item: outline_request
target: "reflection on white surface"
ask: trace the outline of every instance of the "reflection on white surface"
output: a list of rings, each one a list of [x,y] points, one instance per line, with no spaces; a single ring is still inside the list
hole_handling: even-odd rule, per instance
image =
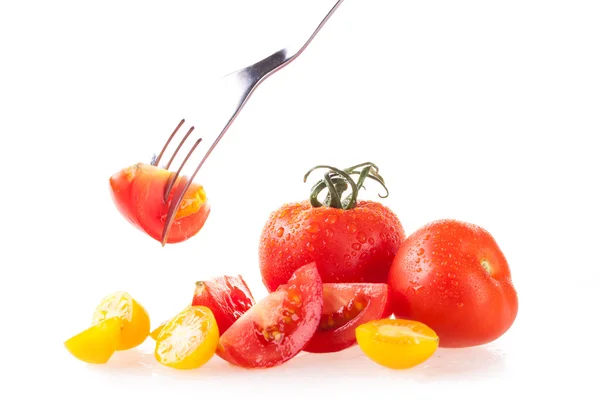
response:
[[[366,373],[395,375],[400,378],[425,382],[434,382],[442,380],[455,380],[493,377],[494,375],[503,371],[505,354],[500,350],[491,346],[485,346],[461,349],[438,349],[432,357],[422,364],[406,370],[390,370],[374,363],[365,356],[358,346],[336,353],[322,354],[302,353],[280,366],[267,369],[246,369],[231,365],[215,355],[207,364],[195,370],[178,370],[162,365],[155,360],[153,350],[154,342],[150,339],[138,348],[123,352],[117,352],[106,365],[91,365],[85,366],[92,372],[102,373],[112,377],[167,378],[181,378],[185,380],[203,378],[235,378],[241,376],[255,377],[257,375],[276,375],[280,378],[295,378],[299,375],[342,375],[348,378],[363,378]]]

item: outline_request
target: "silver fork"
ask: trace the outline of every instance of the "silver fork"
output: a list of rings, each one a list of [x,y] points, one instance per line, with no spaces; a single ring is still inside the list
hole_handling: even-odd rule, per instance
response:
[[[164,191],[164,200],[166,204],[175,183],[201,143],[209,146],[191,174],[183,187],[177,187],[170,204],[162,233],[161,244],[165,245],[177,211],[180,206],[186,192],[203,164],[231,125],[259,84],[274,73],[286,66],[298,57],[306,48],[337,9],[342,4],[344,0],[337,0],[329,10],[325,16],[307,38],[306,34],[299,38],[294,38],[288,46],[281,49],[253,64],[229,74],[220,80],[216,89],[218,98],[213,104],[212,98],[210,116],[217,127],[207,131],[204,137],[195,140],[176,172],[172,173]],[[159,154],[153,158],[151,164],[157,167],[167,154],[167,148],[186,122],[183,118],[167,140]],[[163,167],[168,170],[185,143],[196,127],[191,125]],[[318,1],[321,8],[327,5],[327,1]]]

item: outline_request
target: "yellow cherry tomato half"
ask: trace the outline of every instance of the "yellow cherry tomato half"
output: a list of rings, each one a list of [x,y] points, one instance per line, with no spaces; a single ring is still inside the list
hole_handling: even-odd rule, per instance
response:
[[[211,359],[215,353],[219,339],[219,332],[215,317],[209,308],[202,306],[189,306],[165,324],[156,339],[155,356],[158,362],[164,365],[178,369],[191,369],[200,367]]]
[[[127,350],[138,346],[145,341],[150,332],[150,320],[147,312],[129,293],[120,291],[109,295],[103,299],[96,309],[93,316],[93,326],[106,319],[117,318],[121,320],[121,332],[117,350]]]
[[[382,319],[368,322],[357,327],[355,332],[359,346],[366,356],[376,363],[392,369],[407,369],[422,363],[432,356],[438,347],[439,339],[436,333],[425,324],[415,321],[400,319]]]
[[[107,362],[115,352],[120,339],[121,329],[121,321],[117,318],[110,318],[100,322],[65,341],[64,344],[66,348],[73,356],[82,361],[94,364],[103,364]]]

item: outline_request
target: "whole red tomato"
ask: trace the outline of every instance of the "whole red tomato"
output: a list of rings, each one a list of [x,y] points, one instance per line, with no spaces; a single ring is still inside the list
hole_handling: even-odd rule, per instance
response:
[[[465,347],[485,344],[498,338],[510,328],[516,317],[518,309],[517,295],[511,279],[511,273],[505,256],[490,233],[477,225],[449,219],[432,222],[422,227],[409,236],[401,246],[391,267],[388,281],[392,291],[392,308],[396,317],[417,320],[431,327],[440,337],[440,347]]]
[[[315,262],[324,283],[385,283],[395,254],[405,237],[404,230],[397,216],[388,208],[375,201],[357,201],[358,192],[366,179],[372,179],[385,186],[376,166],[371,163],[365,163],[342,170],[329,166],[316,166],[305,175],[305,180],[314,169],[321,168],[329,169],[322,180],[313,187],[310,200],[285,204],[271,214],[264,227],[260,238],[259,255],[259,264],[263,282],[269,291],[274,291],[278,286],[286,283],[297,268],[308,263]],[[328,191],[324,202],[317,200],[321,191]],[[351,191],[345,198],[343,194],[349,187]],[[359,175],[356,182],[351,175]]]

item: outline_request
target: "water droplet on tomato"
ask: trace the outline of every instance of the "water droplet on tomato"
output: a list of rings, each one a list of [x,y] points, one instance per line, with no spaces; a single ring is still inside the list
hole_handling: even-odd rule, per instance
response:
[[[344,256],[344,260],[350,260],[351,256],[349,254],[345,254]]]
[[[355,250],[360,250],[362,245],[358,243],[354,243],[350,246]]]
[[[285,217],[288,213],[289,211],[286,209],[285,209],[281,211],[278,216],[280,217],[278,218],[282,218]]]
[[[313,252],[314,251],[314,247],[309,241],[306,245],[306,249],[310,252]]]
[[[327,238],[331,237],[332,233],[333,232],[329,229],[325,229],[325,237]]]
[[[283,227],[279,227],[276,232],[277,237],[282,237],[284,233],[284,229]]]
[[[291,245],[292,248],[296,248],[297,246],[298,245],[294,242],[292,242]]]
[[[422,268],[420,267],[416,269],[416,272],[422,272]]]
[[[338,262],[337,261],[334,265],[335,268],[339,268],[339,266],[340,266]]]
[[[376,248],[371,248],[370,251],[371,254],[375,254],[377,250]]]
[[[417,286],[413,286],[412,288],[415,294],[418,294],[419,292],[423,287],[422,285],[415,285]]]
[[[318,224],[314,223],[310,223],[312,224],[309,224],[306,230],[307,230],[307,232],[314,234],[318,232],[319,231],[319,227]]]
[[[430,239],[430,235],[428,233],[425,237],[425,240],[429,240]]]
[[[291,237],[291,235],[292,234],[288,233],[285,235],[285,239],[289,241]]]
[[[417,258],[416,261],[416,263],[420,263],[421,259],[419,258]]]
[[[338,217],[337,216],[332,214],[333,215],[329,215],[325,220],[326,223],[329,224],[333,224],[337,221]]]
[[[412,284],[416,284],[414,285],[418,284],[418,280],[417,279],[414,279],[410,280],[411,285]]]
[[[417,253],[419,256],[423,255],[424,253],[424,249],[422,248],[420,248]]]
[[[351,263],[350,262],[346,262],[345,265],[347,267],[351,267]]]
[[[368,253],[367,252],[363,252],[359,257],[359,258],[364,260],[368,255]]]
[[[294,260],[292,256],[288,256],[287,259],[287,261],[291,263],[292,261],[293,263],[293,259]]]
[[[366,234],[362,232],[358,232],[356,239],[361,243],[365,243],[367,239]]]
[[[464,303],[460,302],[456,304],[457,308],[462,308],[464,305]]]
[[[374,238],[369,238],[368,241],[370,244],[374,244],[375,240],[374,242]]]
[[[347,230],[351,233],[355,233],[357,230],[357,225],[354,223],[352,222],[347,225]]]

